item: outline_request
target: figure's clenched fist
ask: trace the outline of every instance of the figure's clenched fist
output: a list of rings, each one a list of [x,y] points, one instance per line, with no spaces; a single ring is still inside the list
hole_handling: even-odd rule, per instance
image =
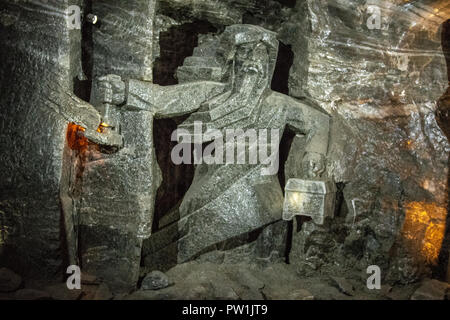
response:
[[[122,104],[125,100],[125,84],[122,80],[120,76],[111,74],[98,78],[98,92],[99,98],[102,103],[106,103],[116,105]]]
[[[321,176],[321,175],[325,170],[325,158],[322,154],[316,153],[306,153],[303,159],[302,164],[304,174],[309,178],[316,178]]]

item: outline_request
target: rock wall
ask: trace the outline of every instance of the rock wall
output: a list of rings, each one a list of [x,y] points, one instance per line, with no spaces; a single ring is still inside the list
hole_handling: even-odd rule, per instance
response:
[[[93,29],[93,58],[94,78],[110,74],[116,74],[126,78],[130,78],[148,81],[152,81],[153,33],[153,27],[156,1],[139,0],[125,1],[98,1],[96,0],[92,2],[92,12],[98,16],[99,22]]]
[[[0,5],[0,39],[2,46],[0,57],[2,64],[0,75],[0,143],[1,149],[0,168],[0,264],[10,266],[23,274],[33,274],[40,277],[53,276],[62,271],[64,256],[64,235],[61,228],[63,221],[60,202],[60,184],[65,168],[64,153],[68,123],[75,123],[84,127],[96,127],[100,120],[98,113],[73,94],[73,79],[81,72],[81,34],[79,29],[69,30],[67,20],[67,8],[71,5],[81,5],[81,1],[2,1]]]
[[[156,191],[161,182],[160,173],[156,163],[153,139],[153,116],[151,112],[143,110],[130,110],[117,106],[117,132],[123,137],[123,144],[119,149],[103,148],[91,143],[83,153],[82,169],[76,182],[81,190],[76,198],[79,220],[79,256],[82,269],[86,272],[102,278],[106,281],[112,290],[127,291],[134,289],[138,280],[141,255],[142,239],[149,237],[151,232]],[[92,28],[93,50],[93,67],[94,83],[91,102],[97,107],[103,101],[97,101],[98,88],[95,84],[97,78],[113,72],[125,81],[130,78],[148,81],[152,80],[153,27],[155,8],[155,1],[136,0],[132,1],[93,1],[92,12],[98,16],[98,24]]]
[[[318,229],[316,238],[314,228],[302,231],[310,244],[301,243],[302,248],[301,260],[314,260],[313,269],[320,269],[321,264],[326,269],[358,268],[364,273],[367,265],[376,264],[382,267],[383,275],[393,281],[409,282],[430,271],[423,266],[437,266],[440,251],[449,250],[441,245],[446,231],[448,157],[449,145],[435,118],[436,102],[447,87],[447,70],[441,46],[441,25],[449,15],[445,2],[430,1],[426,5],[417,1],[408,2],[366,1],[297,1],[297,10],[281,35],[291,42],[294,53],[294,63],[290,76],[290,94],[299,98],[312,99],[333,116],[334,127],[330,146],[327,172],[337,182],[343,182],[343,203],[331,229],[337,228],[335,236],[328,237]],[[374,15],[379,13],[380,27],[370,28]]]

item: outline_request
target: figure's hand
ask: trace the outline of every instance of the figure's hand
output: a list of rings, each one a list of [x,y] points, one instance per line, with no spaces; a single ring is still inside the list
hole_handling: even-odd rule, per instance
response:
[[[322,154],[316,153],[306,153],[303,159],[302,164],[304,174],[309,178],[316,178],[321,176],[321,175],[325,170],[325,158]]]
[[[99,145],[104,146],[120,148],[123,146],[123,139],[121,135],[116,133],[113,131],[109,131],[102,133],[101,133],[96,130],[86,129],[83,133],[85,137],[89,139],[91,141]]]
[[[122,80],[120,76],[111,74],[98,78],[98,91],[99,99],[102,103],[106,103],[116,105],[122,104],[125,100],[125,84]]]

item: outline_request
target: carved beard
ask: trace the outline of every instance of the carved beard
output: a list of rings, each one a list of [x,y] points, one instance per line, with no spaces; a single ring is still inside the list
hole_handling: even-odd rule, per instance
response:
[[[208,103],[211,114],[211,117],[213,121],[220,118],[235,112],[240,112],[236,116],[237,118],[242,117],[246,114],[250,114],[255,107],[257,107],[260,102],[263,92],[268,86],[267,70],[264,70],[264,67],[257,63],[251,62],[245,62],[239,66],[235,66],[232,86],[231,90],[217,97]]]
[[[245,61],[242,65],[235,67],[235,75],[234,82],[232,86],[232,91],[231,96],[238,96],[237,102],[241,102],[245,105],[249,102],[248,99],[251,98],[257,101],[258,97],[254,95],[267,87],[267,80],[266,75],[267,73],[261,65],[255,62],[250,61]],[[241,100],[245,99],[246,101]]]

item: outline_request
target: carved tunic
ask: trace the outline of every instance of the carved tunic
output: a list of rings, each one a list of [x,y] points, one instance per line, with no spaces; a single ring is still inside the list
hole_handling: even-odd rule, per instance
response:
[[[201,164],[197,165],[193,183],[185,196],[179,209],[180,219],[175,223],[163,229],[158,233],[176,232],[175,242],[178,254],[178,262],[188,261],[210,247],[226,240],[257,229],[281,219],[283,200],[283,195],[276,173],[271,175],[261,175],[261,169],[267,165],[259,164]],[[305,135],[307,140],[306,151],[325,155],[327,151],[329,124],[329,117],[324,113],[284,95],[266,89],[261,98],[261,102],[244,118],[229,113],[212,120],[211,111],[194,112],[180,127],[188,128],[197,120],[206,121],[207,127],[221,129],[269,129],[279,129],[278,145],[287,125],[298,134]],[[165,87],[139,81],[133,80],[129,82],[128,108],[153,110],[155,117],[170,117],[193,112],[199,109],[204,102],[220,93],[225,86],[221,83],[201,82]]]

